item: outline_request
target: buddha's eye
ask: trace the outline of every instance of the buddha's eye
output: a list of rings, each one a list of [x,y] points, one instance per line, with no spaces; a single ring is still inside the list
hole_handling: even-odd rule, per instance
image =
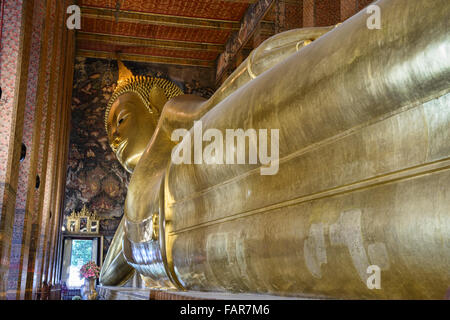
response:
[[[117,126],[120,126],[126,118],[127,119],[130,115],[130,113],[124,113],[126,114],[121,113],[120,115],[119,113],[117,124]]]
[[[130,115],[128,114],[126,114],[120,117],[118,123],[117,121],[118,125],[121,125],[124,120]]]

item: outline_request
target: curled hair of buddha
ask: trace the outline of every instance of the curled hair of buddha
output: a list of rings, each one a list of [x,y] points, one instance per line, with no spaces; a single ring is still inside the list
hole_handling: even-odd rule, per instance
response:
[[[161,111],[157,106],[157,103],[153,102],[151,93],[153,88],[158,87],[163,91],[166,99],[168,100],[176,96],[183,94],[183,91],[176,85],[172,82],[166,79],[146,76],[134,76],[130,70],[118,59],[117,61],[119,69],[119,78],[117,82],[117,86],[107,104],[105,114],[105,128],[108,133],[108,118],[110,110],[115,101],[123,94],[130,92],[136,93],[147,108],[149,112],[154,114],[158,119]]]

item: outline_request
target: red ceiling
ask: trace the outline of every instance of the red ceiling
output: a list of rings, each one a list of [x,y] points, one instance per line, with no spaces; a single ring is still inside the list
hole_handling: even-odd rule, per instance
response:
[[[219,44],[224,44],[230,35],[230,31],[224,30],[197,28],[189,28],[166,26],[124,22],[120,22],[116,23],[112,21],[102,20],[90,18],[86,18],[82,20],[82,30],[86,32],[106,34],[112,34],[126,36],[147,38],[169,40],[210,43]]]
[[[224,20],[239,21],[243,15],[249,4],[244,3],[214,0],[121,0],[121,10],[144,12],[150,13],[170,15]],[[78,5],[107,8],[115,8],[116,0],[80,0]]]
[[[86,17],[82,17],[82,25],[81,32],[100,34],[109,34],[150,39],[171,40],[202,43],[225,44],[231,33],[231,29],[184,27],[168,26],[136,22],[115,22],[101,18]],[[240,21],[248,7],[249,3],[217,0],[121,0],[120,10],[144,13],[149,13],[192,18],[234,21]],[[78,49],[110,52],[119,50],[123,52],[147,55],[214,61],[219,56],[217,52],[176,49],[169,49],[151,48],[143,46],[118,46],[117,44],[105,45],[81,39],[78,43]],[[116,0],[78,0],[80,6],[112,9],[116,9]]]

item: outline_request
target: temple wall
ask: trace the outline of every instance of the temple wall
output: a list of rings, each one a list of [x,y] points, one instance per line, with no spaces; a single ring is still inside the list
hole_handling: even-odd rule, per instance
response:
[[[73,82],[70,73],[74,52],[74,32],[67,30],[65,22],[65,12],[72,0],[55,1],[33,0],[22,1],[12,0],[3,0],[1,4],[1,17],[0,84],[3,93],[0,103],[0,288],[0,299],[34,299],[43,282],[54,282],[57,271],[56,265],[60,224],[61,188],[66,166],[68,121],[69,117],[67,96],[70,96],[70,87],[65,84]],[[22,157],[22,145],[26,146],[26,155]]]
[[[104,258],[123,214],[123,209],[130,175],[125,171],[117,160],[108,143],[104,123],[104,116],[105,108],[117,80],[117,65],[115,60],[111,60],[111,68],[108,68],[109,61],[105,60],[86,58],[76,58],[72,102],[72,119],[70,137],[70,145],[65,196],[64,215],[69,215],[74,210],[79,211],[85,203],[89,210],[96,210],[100,216],[100,232],[104,237]],[[214,70],[207,68],[184,67],[178,66],[148,64],[124,61],[127,67],[131,69],[135,75],[148,75],[170,79],[181,87],[185,92],[207,97],[213,94]],[[112,74],[111,83],[107,82],[109,74]]]

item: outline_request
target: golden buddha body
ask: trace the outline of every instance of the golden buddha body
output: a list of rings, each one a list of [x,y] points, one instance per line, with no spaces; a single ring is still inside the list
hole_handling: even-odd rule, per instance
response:
[[[335,28],[317,28],[288,31],[269,39],[253,52],[209,100],[183,94],[172,85],[147,79],[140,80],[124,74],[108,107],[106,124],[110,142],[119,160],[132,174],[125,205],[125,214],[102,269],[101,282],[106,285],[122,284],[134,269],[149,280],[152,286],[193,290],[264,293],[268,294],[322,296],[337,298],[443,298],[450,285],[450,110],[450,3],[445,0],[430,1],[385,0],[376,2],[382,13],[382,29],[367,29],[367,14],[362,12]],[[171,139],[174,130],[183,128],[192,133],[194,121],[201,121],[204,130],[215,128],[223,133],[228,129],[279,130],[279,168],[275,175],[260,175],[260,164],[240,164],[172,163],[171,156],[175,146],[185,144]]]

